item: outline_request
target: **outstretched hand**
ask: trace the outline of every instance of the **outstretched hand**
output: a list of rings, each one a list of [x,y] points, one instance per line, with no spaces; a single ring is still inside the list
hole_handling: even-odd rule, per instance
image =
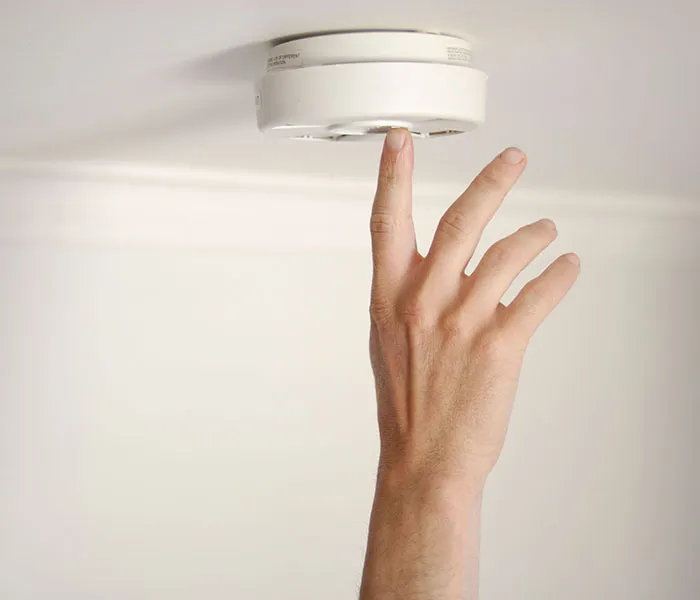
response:
[[[406,130],[391,130],[384,146],[370,225],[373,257],[370,352],[376,383],[381,450],[377,487],[363,587],[363,598],[458,598],[457,590],[476,583],[464,582],[463,547],[470,540],[469,523],[456,515],[461,505],[480,498],[481,490],[502,449],[524,355],[532,334],[569,291],[579,273],[579,258],[573,254],[563,255],[523,288],[507,307],[500,301],[520,272],[557,238],[555,223],[545,219],[525,226],[490,247],[469,277],[465,273],[485,228],[525,168],[526,157],[518,148],[508,148],[487,165],[442,217],[427,255],[418,254],[412,216],[413,142]],[[401,549],[395,536],[410,536],[413,546]],[[392,579],[391,555],[401,552],[394,566],[401,577]],[[386,553],[382,564],[376,565],[377,553]],[[405,524],[401,517],[407,509],[410,515]]]

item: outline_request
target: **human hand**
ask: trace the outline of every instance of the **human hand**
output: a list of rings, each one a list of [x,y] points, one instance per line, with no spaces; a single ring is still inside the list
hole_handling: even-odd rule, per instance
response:
[[[556,238],[556,227],[547,219],[526,226],[491,247],[470,276],[464,275],[483,231],[526,166],[525,156],[517,149],[509,148],[487,166],[442,217],[427,256],[418,255],[411,213],[413,154],[412,139],[404,129],[389,132],[381,159],[379,179],[371,219],[373,278],[370,308],[371,318],[370,353],[376,384],[381,449],[375,499],[373,505],[360,596],[362,600],[396,600],[408,598],[435,600],[477,599],[478,590],[480,512],[483,484],[498,458],[503,445],[525,350],[533,333],[574,284],[579,272],[579,259],[573,254],[562,256],[523,289],[508,307],[500,301],[518,274]]]
[[[393,130],[388,136],[381,159],[379,180],[371,218],[373,262],[370,351],[376,386],[381,444],[379,481],[416,485],[447,483],[478,490],[497,461],[504,442],[525,350],[533,333],[571,288],[579,273],[579,259],[574,253],[557,258],[541,275],[526,285],[508,307],[500,301],[518,274],[557,237],[555,224],[546,219],[526,226],[490,247],[470,277],[464,274],[485,228],[526,166],[526,156],[512,147],[493,160],[443,215],[427,256],[418,255],[411,212],[412,198],[413,142],[406,130]]]

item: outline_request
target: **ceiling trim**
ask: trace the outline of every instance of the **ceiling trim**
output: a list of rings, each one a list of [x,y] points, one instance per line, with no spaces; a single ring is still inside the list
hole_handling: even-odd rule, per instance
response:
[[[369,258],[370,243],[368,224],[374,181],[336,180],[247,172],[243,173],[96,164],[47,165],[3,163],[0,168],[0,244],[61,245],[132,250],[140,248],[269,253],[361,252]],[[576,250],[584,261],[594,259],[602,264],[631,264],[643,259],[647,265],[659,261],[694,261],[700,254],[700,208],[672,199],[570,194],[517,188],[509,195],[497,217],[487,228],[479,251],[528,222],[547,216],[556,220],[560,235],[551,252]],[[443,183],[436,185],[417,185],[414,195],[414,216],[419,250],[427,250],[441,215],[462,186]]]
[[[153,184],[181,187],[197,187],[244,190],[260,193],[302,196],[307,195],[350,199],[364,198],[374,194],[375,180],[301,175],[253,170],[222,170],[112,162],[41,162],[0,160],[0,177],[31,177],[40,180],[52,179],[57,180],[90,181]],[[510,195],[517,195],[517,207],[525,209],[532,208],[565,210],[589,214],[610,213],[700,217],[700,202],[681,197],[601,191],[586,192],[548,188],[516,188]],[[432,205],[441,206],[461,192],[465,186],[464,182],[414,182],[414,196]]]

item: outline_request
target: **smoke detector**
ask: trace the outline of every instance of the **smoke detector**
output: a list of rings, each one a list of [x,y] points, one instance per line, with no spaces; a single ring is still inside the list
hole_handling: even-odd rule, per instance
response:
[[[256,84],[257,127],[263,132],[285,138],[340,141],[368,139],[385,134],[390,128],[407,128],[415,137],[428,138],[468,132],[484,122],[486,75],[472,67],[472,44],[466,39],[450,35],[412,31],[358,31],[315,35],[289,40],[273,46],[269,52],[266,73]]]

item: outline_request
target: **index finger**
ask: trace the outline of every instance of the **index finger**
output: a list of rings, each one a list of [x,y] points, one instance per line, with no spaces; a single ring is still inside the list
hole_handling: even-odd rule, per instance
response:
[[[376,192],[372,209],[370,224],[375,284],[383,287],[395,285],[407,273],[416,251],[416,242],[412,216],[413,140],[406,129],[391,129],[386,137],[381,158]]]

